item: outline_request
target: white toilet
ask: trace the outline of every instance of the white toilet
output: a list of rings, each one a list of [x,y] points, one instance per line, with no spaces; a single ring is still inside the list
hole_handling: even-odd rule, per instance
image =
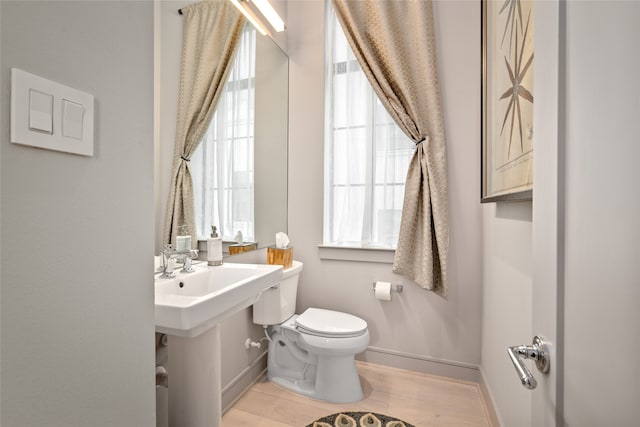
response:
[[[362,399],[362,390],[353,356],[365,350],[369,342],[369,335],[365,321],[353,315],[335,311],[314,308],[310,308],[300,315],[294,314],[296,302],[298,279],[303,266],[301,262],[293,261],[293,266],[283,272],[280,284],[263,292],[253,307],[253,322],[268,327],[267,332],[271,339],[268,350],[268,379],[273,382],[295,392],[317,399],[335,403],[351,403]]]

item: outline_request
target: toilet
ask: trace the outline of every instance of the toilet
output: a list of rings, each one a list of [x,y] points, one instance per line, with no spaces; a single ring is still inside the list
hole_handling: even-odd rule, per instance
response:
[[[293,266],[283,271],[282,279],[279,284],[263,292],[253,307],[253,322],[264,326],[270,338],[268,350],[267,374],[270,381],[295,392],[320,400],[336,403],[350,403],[362,400],[363,394],[355,363],[355,355],[365,350],[369,343],[369,335],[366,321],[350,314],[317,308],[309,308],[299,315],[295,314],[298,280],[304,264],[293,260]]]

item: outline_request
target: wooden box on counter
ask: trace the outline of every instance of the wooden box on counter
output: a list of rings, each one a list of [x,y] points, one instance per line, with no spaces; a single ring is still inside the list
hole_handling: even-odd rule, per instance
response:
[[[254,243],[246,243],[231,245],[228,246],[228,250],[229,254],[230,255],[242,253],[250,251],[257,249],[257,243],[253,242]]]
[[[293,247],[283,248],[277,248],[272,246],[267,248],[267,264],[276,265],[282,265],[284,269],[292,268],[293,256]]]

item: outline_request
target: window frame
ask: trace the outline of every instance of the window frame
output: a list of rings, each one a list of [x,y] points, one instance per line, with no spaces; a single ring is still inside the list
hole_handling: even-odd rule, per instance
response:
[[[335,202],[335,188],[340,187],[335,181],[333,160],[336,150],[333,138],[335,132],[342,128],[335,126],[333,101],[334,85],[333,79],[335,74],[347,73],[361,67],[351,52],[345,61],[334,62],[334,38],[340,25],[329,2],[327,2],[325,21],[325,64],[324,157],[323,244],[319,245],[322,257],[328,259],[342,258],[346,257],[353,260],[360,260],[361,256],[356,252],[345,255],[347,251],[342,251],[338,249],[386,251],[395,252],[399,230],[399,219],[394,232],[395,239],[392,244],[382,244],[373,240],[376,235],[375,226],[379,227],[379,212],[374,212],[377,191],[382,187],[401,187],[401,198],[403,199],[405,183],[405,178],[382,183],[376,182],[376,150],[381,149],[376,144],[375,130],[382,126],[395,126],[394,132],[401,132],[393,120],[389,117],[387,122],[377,122],[376,117],[376,107],[384,109],[364,75],[367,87],[366,104],[365,135],[366,158],[364,182],[360,184],[341,184],[345,187],[365,186],[365,210],[362,221],[361,239],[357,241],[334,238],[335,216],[334,208]],[[406,173],[415,146],[410,139],[402,134],[407,142],[406,168],[402,171]],[[357,128],[347,124],[343,130]],[[392,139],[394,143],[390,149],[396,146],[396,139]],[[402,201],[398,209],[401,215]],[[395,155],[402,151],[396,148]],[[388,257],[384,257],[385,261],[379,262],[389,262]],[[392,198],[397,196],[394,189]],[[392,202],[393,207],[398,203]]]

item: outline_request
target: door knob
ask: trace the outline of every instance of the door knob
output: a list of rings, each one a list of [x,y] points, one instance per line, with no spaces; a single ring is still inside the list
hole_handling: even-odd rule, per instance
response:
[[[531,372],[525,364],[523,359],[530,359],[535,361],[536,366],[540,372],[547,373],[549,370],[550,361],[548,352],[545,344],[540,336],[535,336],[531,346],[522,345],[509,347],[508,352],[510,358],[514,366],[523,386],[528,389],[535,389],[537,385],[537,381]]]

